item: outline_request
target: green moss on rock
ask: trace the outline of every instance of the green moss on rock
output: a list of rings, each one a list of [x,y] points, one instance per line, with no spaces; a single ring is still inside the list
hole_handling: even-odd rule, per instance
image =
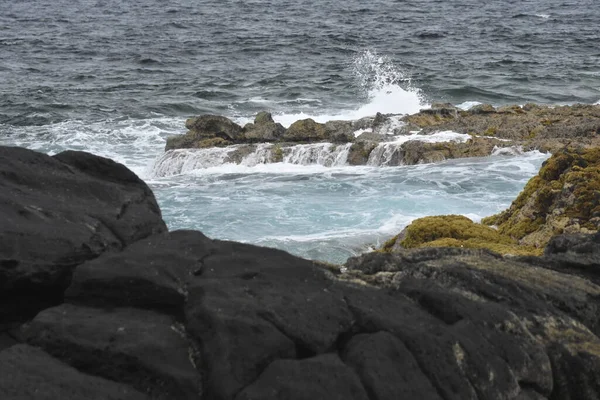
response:
[[[500,233],[517,240],[522,244],[535,246],[540,248],[546,245],[552,236],[563,233],[589,233],[596,232],[600,226],[600,148],[564,148],[557,152],[544,163],[537,176],[533,177],[508,209],[494,216],[482,219],[482,223],[497,226]]]
[[[484,225],[475,223],[468,218],[458,215],[446,215],[444,216],[434,216],[421,218],[414,221],[399,235],[391,239],[383,245],[382,251],[392,251],[398,244],[403,248],[442,247],[482,248],[491,250],[501,254],[524,255],[540,255],[542,250],[529,246],[521,246],[513,239],[500,233],[496,230]]]
[[[309,118],[310,119],[299,120],[293,123],[286,131],[283,136],[284,140],[296,142],[308,142],[321,141],[327,139],[327,132],[324,124],[320,124]]]

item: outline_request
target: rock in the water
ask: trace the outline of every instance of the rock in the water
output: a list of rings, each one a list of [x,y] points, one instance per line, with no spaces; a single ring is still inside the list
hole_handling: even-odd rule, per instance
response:
[[[7,350],[0,352],[0,398],[4,400],[22,400],[27,399],[42,400],[149,400],[148,397],[128,386],[100,378],[84,374],[52,357],[41,350],[27,345],[17,345]]]
[[[494,113],[497,111],[496,110],[492,105],[488,104],[479,104],[467,110],[469,113],[474,115],[481,114],[489,114]]]
[[[513,145],[520,145],[526,148],[537,149],[553,152],[575,141],[580,145],[587,147],[595,147],[600,146],[600,105],[579,105],[555,107],[528,105],[522,108],[518,106],[506,106],[496,109],[489,105],[478,105],[467,111],[459,112],[456,118],[429,110],[423,110],[419,113],[402,118],[407,122],[411,123],[423,128],[425,132],[442,131],[449,130],[461,133],[467,133],[483,136],[490,136],[513,141]]]
[[[186,127],[192,132],[202,136],[211,137],[220,137],[226,140],[234,141],[240,137],[243,129],[237,124],[225,117],[214,115],[205,115],[203,116],[186,120]]]
[[[329,141],[333,143],[346,143],[354,141],[354,133],[355,129],[351,121],[329,121],[325,123],[326,135]]]
[[[271,113],[264,111],[258,113],[256,117],[255,116],[254,124],[259,125],[267,124],[270,123],[274,123],[274,121]]]
[[[279,123],[275,123],[270,113],[263,111],[257,115],[253,124],[247,124],[244,128],[243,134],[246,142],[272,142],[281,139],[286,129]]]
[[[327,131],[324,125],[316,122],[312,119],[308,119],[300,120],[293,123],[286,131],[283,136],[284,141],[297,142],[312,142],[323,141],[327,139]]]
[[[227,145],[232,143],[243,142],[243,128],[226,117],[214,115],[204,115],[199,117],[189,118],[184,125],[190,130],[185,134],[168,137],[165,150],[184,148],[202,148]]]
[[[124,166],[104,158],[81,152],[63,152],[52,157],[20,148],[0,147],[0,264],[0,325],[32,315],[40,309],[60,302],[75,267],[87,260],[93,259],[108,250],[119,250],[138,240],[166,230],[158,205],[149,187]]]
[[[376,143],[365,141],[358,141],[352,144],[349,152],[347,161],[349,165],[364,165],[367,163],[370,154],[377,145]]]

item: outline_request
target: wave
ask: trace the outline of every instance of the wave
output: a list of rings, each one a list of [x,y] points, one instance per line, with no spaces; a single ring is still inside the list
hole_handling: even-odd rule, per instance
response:
[[[294,122],[301,119],[311,118],[317,122],[322,123],[333,120],[355,120],[365,117],[373,116],[378,113],[387,114],[412,114],[417,112],[421,109],[429,107],[422,90],[413,85],[409,76],[388,57],[378,55],[375,51],[367,50],[358,55],[352,62],[352,70],[356,83],[366,94],[367,101],[356,109],[332,110],[328,112],[275,112],[273,116],[275,121],[281,123],[284,127],[288,127]],[[271,106],[282,102],[253,96],[250,101]],[[243,124],[251,122],[252,116],[236,117],[236,122]],[[304,103],[320,104],[319,99],[305,99]],[[301,102],[300,98],[289,102]]]

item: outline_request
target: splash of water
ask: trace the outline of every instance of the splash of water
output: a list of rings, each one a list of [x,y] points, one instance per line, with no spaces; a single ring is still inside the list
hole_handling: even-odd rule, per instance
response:
[[[366,95],[366,102],[357,108],[321,113],[297,112],[291,113],[281,112],[273,114],[273,118],[287,128],[297,120],[311,118],[317,122],[323,123],[332,120],[355,120],[365,117],[373,116],[379,112],[385,114],[410,114],[418,112],[422,108],[429,107],[421,90],[414,86],[406,73],[388,57],[379,55],[371,50],[366,50],[358,55],[352,62],[352,71],[359,86]],[[242,125],[252,120],[248,117],[240,117],[235,120]],[[266,98],[261,100],[267,102]]]
[[[368,103],[360,107],[355,113],[360,117],[373,115],[379,112],[386,114],[411,114],[426,106],[423,95],[420,89],[413,86],[411,81],[407,74],[388,57],[378,55],[375,51],[367,50],[362,53],[354,60],[353,69],[355,75],[359,81],[360,86],[368,93]]]

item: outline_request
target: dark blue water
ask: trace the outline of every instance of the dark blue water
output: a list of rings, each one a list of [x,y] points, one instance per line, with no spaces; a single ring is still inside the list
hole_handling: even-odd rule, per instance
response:
[[[265,108],[285,125],[300,117],[331,118],[355,118],[380,112],[408,113],[438,100],[464,106],[477,102],[496,104],[536,102],[549,104],[594,103],[600,101],[600,8],[597,0],[456,1],[310,1],[306,0],[254,1],[62,0],[0,1],[0,144],[24,146],[51,154],[66,149],[85,150],[121,161],[151,183],[170,228],[198,228],[210,236],[280,247],[303,256],[337,262],[391,236],[416,217],[442,213],[462,213],[476,219],[505,208],[546,158],[538,153],[415,167],[366,168],[275,165],[236,167],[225,165],[162,178],[152,174],[156,160],[162,155],[166,136],[185,132],[184,118],[205,113],[223,114],[243,123]]]
[[[143,118],[154,115],[181,116],[210,112],[232,115],[245,115],[263,108],[250,99],[261,98],[276,101],[274,111],[289,112],[310,109],[332,110],[351,108],[365,101],[366,93],[353,68],[353,61],[367,50],[388,58],[430,101],[512,103],[537,102],[548,103],[597,102],[600,98],[600,5],[597,0],[455,1],[287,1],[117,1],[38,0],[0,2],[0,123],[12,125],[37,125],[77,118],[99,120],[116,115]]]

